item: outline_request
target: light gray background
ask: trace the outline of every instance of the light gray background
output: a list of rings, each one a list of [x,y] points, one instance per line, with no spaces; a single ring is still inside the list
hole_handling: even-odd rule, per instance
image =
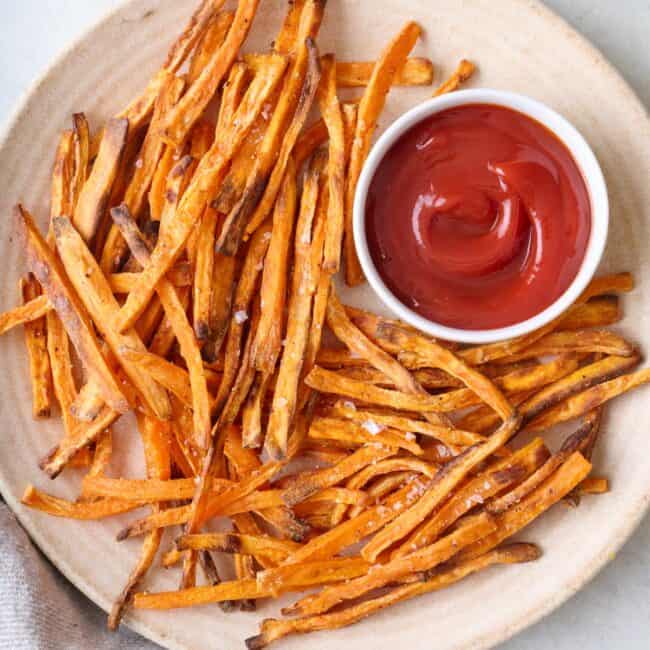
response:
[[[501,650],[645,650],[650,648],[650,518],[646,518],[638,530],[613,561],[584,589],[556,612],[502,646]],[[64,47],[112,8],[120,4],[122,0],[0,0],[1,15],[0,30],[0,122],[6,121],[20,97],[32,81]],[[624,75],[646,106],[650,108],[650,0],[545,0],[547,4],[592,41]],[[88,608],[87,616],[101,620],[93,605],[79,596],[80,606]]]

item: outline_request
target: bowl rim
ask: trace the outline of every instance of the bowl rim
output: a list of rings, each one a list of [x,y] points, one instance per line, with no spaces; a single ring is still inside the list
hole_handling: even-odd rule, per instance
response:
[[[565,312],[578,298],[593,277],[600,262],[606,245],[609,223],[609,204],[607,188],[603,172],[595,154],[582,134],[563,116],[545,104],[526,95],[489,88],[477,88],[456,91],[426,100],[403,114],[390,125],[373,146],[365,162],[356,187],[353,208],[353,232],[355,247],[361,266],[370,285],[383,303],[398,317],[422,331],[437,338],[464,343],[490,343],[525,335],[544,326]],[[504,327],[487,329],[467,329],[447,326],[426,318],[406,305],[388,288],[377,269],[369,252],[365,224],[365,208],[369,188],[378,167],[390,149],[403,134],[425,119],[445,110],[471,104],[497,105],[514,110],[540,123],[552,132],[567,148],[581,172],[589,195],[591,208],[591,229],[584,257],[577,274],[565,291],[552,303],[542,311],[527,319]]]

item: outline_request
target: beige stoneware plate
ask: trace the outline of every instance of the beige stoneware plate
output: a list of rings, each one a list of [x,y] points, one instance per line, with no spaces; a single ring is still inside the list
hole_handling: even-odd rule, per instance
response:
[[[532,95],[567,116],[587,138],[602,163],[609,187],[612,211],[610,240],[601,270],[631,270],[639,285],[624,301],[626,315],[621,331],[650,351],[650,127],[646,112],[628,87],[597,51],[548,10],[530,0],[329,0],[320,46],[323,52],[334,48],[341,58],[372,59],[406,19],[417,19],[425,30],[417,51],[434,59],[438,80],[464,55],[480,63],[481,73],[473,83]],[[648,453],[647,412],[650,388],[642,388],[619,399],[608,413],[596,461],[596,472],[611,479],[612,493],[584,500],[577,511],[558,506],[525,532],[525,539],[541,544],[545,555],[536,563],[487,571],[445,591],[407,602],[351,628],[287,640],[282,648],[396,648],[485,648],[500,642],[551,611],[581,587],[610,559],[644,515],[650,499],[650,457]],[[9,214],[12,203],[20,199],[46,224],[49,176],[58,134],[74,110],[84,110],[95,127],[141,89],[163,59],[166,48],[192,10],[195,0],[132,0],[113,13],[66,52],[28,93],[0,146],[0,214],[0,310],[16,305],[18,277],[25,269]],[[69,471],[52,484],[35,465],[61,434],[59,422],[32,422],[27,363],[20,330],[0,339],[0,490],[40,548],[71,581],[101,607],[108,610],[135,561],[140,541],[114,542],[125,517],[96,522],[59,520],[21,506],[19,500],[27,481],[69,499],[77,492],[79,477]],[[265,605],[260,612],[223,614],[216,606],[170,612],[135,612],[126,621],[133,629],[171,649],[240,649],[262,616],[277,614],[276,606]],[[285,0],[263,0],[247,48],[268,48],[284,11]],[[381,129],[429,93],[428,89],[397,89],[391,95],[380,125]],[[115,460],[123,476],[138,476],[141,469],[135,437],[125,425],[119,443],[133,452]],[[148,590],[176,588],[177,575],[158,570]],[[380,307],[367,288],[348,294],[348,300]]]

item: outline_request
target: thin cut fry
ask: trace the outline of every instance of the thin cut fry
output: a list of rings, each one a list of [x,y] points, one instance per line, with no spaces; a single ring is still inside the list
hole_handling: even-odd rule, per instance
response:
[[[558,423],[581,416],[603,404],[613,398],[650,381],[650,369],[644,369],[634,373],[626,375],[601,383],[571,397],[548,410],[543,412],[526,425],[525,431],[542,431]]]
[[[412,583],[393,588],[385,594],[333,613],[289,620],[265,619],[261,625],[261,634],[246,640],[246,644],[249,650],[260,650],[275,641],[291,634],[338,628],[353,624],[372,614],[394,604],[426,593],[444,588],[474,573],[496,564],[507,564],[533,561],[541,555],[539,549],[531,544],[512,544],[495,550],[477,558],[460,563],[453,563],[441,572],[436,572]]]
[[[206,380],[201,355],[192,330],[188,322],[184,307],[180,300],[175,288],[163,277],[158,286],[158,294],[180,345],[181,353],[187,364],[192,392],[194,431],[195,441],[200,446],[207,446],[211,428],[210,403]],[[143,266],[150,260],[148,247],[137,227],[125,206],[111,210],[111,216],[120,229],[133,254]]]
[[[169,113],[159,128],[168,142],[179,147],[193,124],[201,115],[234,61],[240,47],[247,36],[258,6],[258,0],[242,0],[238,6],[231,26],[224,42],[177,105]]]
[[[511,418],[503,423],[499,430],[483,443],[478,444],[468,449],[443,468],[434,478],[432,484],[423,497],[413,506],[379,532],[362,550],[362,556],[369,561],[375,561],[381,552],[407,535],[436,508],[467,475],[476,465],[486,459],[507,442],[518,429],[520,424],[520,418],[516,416]]]
[[[165,391],[136,366],[119,356],[119,351],[123,346],[144,352],[146,348],[134,330],[119,335],[111,325],[119,310],[119,306],[102,271],[80,236],[66,217],[56,217],[53,222],[58,252],[71,281],[96,325],[120,363],[125,373],[142,396],[145,402],[159,419],[168,419],[171,414],[171,408]]]
[[[51,395],[53,390],[51,369],[47,346],[46,318],[41,318],[24,323],[25,341],[29,358],[30,374],[32,389],[32,412],[34,418],[45,418],[51,415]],[[27,305],[38,297],[41,291],[40,287],[34,276],[31,273],[20,281],[23,303]]]
[[[458,88],[474,74],[476,67],[470,60],[462,59],[457,68],[447,80],[441,84],[435,92],[433,96],[439,96],[453,91]]]
[[[234,12],[228,11],[223,11],[218,13],[214,19],[208,26],[201,38],[191,59],[187,77],[190,85],[195,82],[214,55],[217,50],[222,46],[227,33],[231,26],[234,19]]]
[[[396,73],[393,83],[399,86],[409,86],[430,85],[433,81],[433,64],[429,59],[421,57],[413,57],[406,60],[400,70]],[[368,84],[376,62],[345,62],[341,61],[336,63],[336,82],[339,87],[362,87]]]
[[[355,286],[363,282],[363,276],[354,245],[352,230],[352,207],[357,184],[363,164],[370,149],[371,141],[379,115],[383,109],[386,97],[397,73],[402,67],[420,35],[420,27],[414,22],[408,22],[382,53],[374,67],[365,92],[360,102],[355,136],[352,146],[345,195],[345,239],[346,281],[348,285]]]
[[[22,206],[17,205],[14,214],[25,243],[27,263],[57,312],[87,371],[100,390],[107,404],[120,414],[129,411],[129,406],[112,371],[105,360],[87,314],[59,261],[55,257],[38,231],[30,215]]]

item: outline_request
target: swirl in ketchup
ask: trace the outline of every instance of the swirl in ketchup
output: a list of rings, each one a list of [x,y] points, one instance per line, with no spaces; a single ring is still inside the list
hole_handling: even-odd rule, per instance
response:
[[[366,206],[366,233],[372,259],[382,279],[397,298],[422,316],[444,325],[467,329],[486,329],[507,326],[528,319],[552,304],[571,284],[583,262],[591,227],[590,201],[583,177],[567,147],[543,125],[516,111],[496,105],[474,104],[445,110],[415,125],[392,146],[378,167],[370,185]]]

